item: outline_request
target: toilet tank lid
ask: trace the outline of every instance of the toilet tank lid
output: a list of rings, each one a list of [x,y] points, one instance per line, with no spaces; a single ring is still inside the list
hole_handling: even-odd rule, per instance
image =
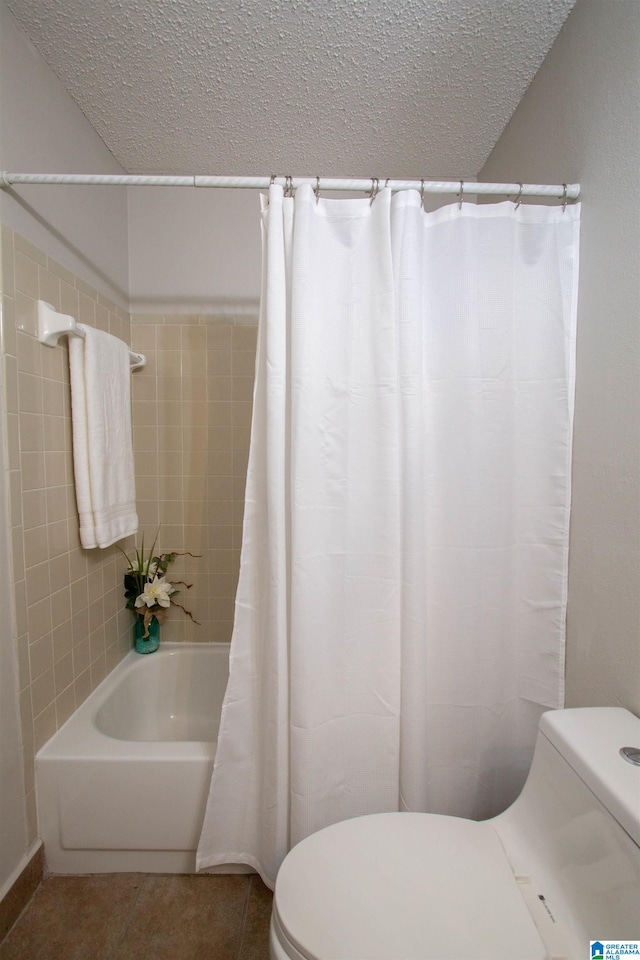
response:
[[[555,747],[600,801],[640,847],[640,768],[621,757],[620,750],[625,747],[640,747],[640,720],[626,709],[613,707],[590,707],[548,711],[541,716],[539,730]]]

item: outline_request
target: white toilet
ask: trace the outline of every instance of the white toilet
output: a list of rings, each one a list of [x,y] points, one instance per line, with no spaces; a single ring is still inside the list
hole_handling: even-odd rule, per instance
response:
[[[299,843],[286,857],[277,876],[272,912],[270,946],[273,960],[589,960],[591,941],[640,941],[640,720],[621,708],[585,708],[546,712],[541,719],[533,762],[524,789],[514,804],[498,817],[481,822],[431,814],[393,813],[365,816],[334,824]]]

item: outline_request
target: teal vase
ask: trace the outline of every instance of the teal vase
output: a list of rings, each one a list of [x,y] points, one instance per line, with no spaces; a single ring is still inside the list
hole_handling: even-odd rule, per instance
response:
[[[144,617],[138,616],[134,624],[134,644],[136,652],[140,654],[147,654],[155,652],[158,649],[160,640],[160,623],[154,615],[148,625],[148,635],[145,639]]]

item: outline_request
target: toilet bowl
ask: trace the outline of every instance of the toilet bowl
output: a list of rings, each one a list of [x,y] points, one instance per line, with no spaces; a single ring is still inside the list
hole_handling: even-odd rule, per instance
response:
[[[590,940],[640,941],[640,768],[621,755],[621,747],[640,747],[640,720],[621,708],[583,708],[548,712],[542,716],[532,765],[522,793],[510,808],[493,819],[480,822],[422,813],[382,813],[336,823],[301,841],[286,857],[277,876],[272,911],[270,940],[271,960],[570,960],[588,958]]]

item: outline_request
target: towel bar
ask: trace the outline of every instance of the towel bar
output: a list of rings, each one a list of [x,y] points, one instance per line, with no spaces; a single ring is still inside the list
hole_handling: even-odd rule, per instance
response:
[[[39,341],[50,347],[55,347],[62,335],[85,337],[83,330],[78,328],[76,321],[72,316],[58,313],[52,305],[42,300],[38,300],[37,304],[38,310],[38,317]],[[146,356],[129,351],[131,371],[144,367],[146,363]]]

